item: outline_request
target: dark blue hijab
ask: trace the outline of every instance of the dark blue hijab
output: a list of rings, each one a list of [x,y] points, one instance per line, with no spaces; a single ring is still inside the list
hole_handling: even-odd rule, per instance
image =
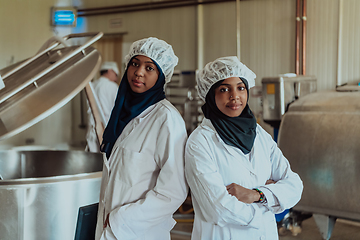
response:
[[[139,93],[133,92],[129,84],[127,77],[127,70],[129,65],[132,61],[132,58],[129,62],[119,87],[114,107],[111,114],[109,121],[104,131],[103,137],[103,141],[100,147],[101,151],[106,153],[107,158],[109,158],[111,154],[113,146],[125,127],[130,121],[141,113],[150,106],[160,101],[165,98],[164,86],[165,82],[165,77],[159,65],[153,60],[159,71],[159,75],[157,81],[153,87],[143,93]]]
[[[248,154],[251,150],[253,146],[256,135],[256,128],[257,124],[256,119],[252,112],[247,103],[240,116],[236,117],[230,117],[221,112],[218,108],[216,104],[215,97],[215,89],[225,80],[221,80],[212,85],[206,96],[206,103],[202,106],[202,110],[206,118],[210,119],[217,132],[223,141],[228,145],[239,148],[244,154]],[[247,80],[243,78],[239,78],[244,82],[249,98],[249,89]]]

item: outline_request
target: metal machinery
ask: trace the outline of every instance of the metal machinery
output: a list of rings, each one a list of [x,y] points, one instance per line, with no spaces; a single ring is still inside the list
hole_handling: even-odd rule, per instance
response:
[[[276,77],[267,77],[262,79],[263,110],[263,121],[269,124],[276,129],[278,129],[280,125],[283,116],[287,110],[290,104],[301,97],[316,91],[317,85],[316,78],[312,76],[295,75],[283,75]]]
[[[299,174],[304,184],[302,199],[293,209],[300,211],[312,213],[322,235],[323,239],[329,240],[337,217],[351,220],[360,221],[360,202],[358,198],[360,190],[360,118],[360,86],[353,85],[340,87],[335,91],[313,93],[303,97],[291,104],[288,111],[283,117],[280,128],[278,145],[288,159],[293,170]]]
[[[80,151],[19,151],[9,150],[0,152],[0,238],[8,240],[69,239],[74,239],[78,211],[79,207],[97,202],[99,197],[102,165],[102,155]],[[5,86],[0,91],[0,140],[16,134],[38,122],[57,110],[68,102],[86,86],[98,71],[101,63],[100,53],[90,45],[102,37],[102,33],[86,33],[84,34],[71,34],[65,37],[64,40],[77,37],[92,37],[84,45],[58,48],[60,42],[54,41],[45,49],[33,57],[0,70],[0,74]]]
[[[167,98],[179,111],[185,120],[186,128],[189,135],[201,122],[203,117],[202,112],[200,108],[203,103],[198,97],[196,87],[195,75],[195,71],[184,71],[180,72],[175,72],[172,78],[172,81],[167,85],[165,90]]]

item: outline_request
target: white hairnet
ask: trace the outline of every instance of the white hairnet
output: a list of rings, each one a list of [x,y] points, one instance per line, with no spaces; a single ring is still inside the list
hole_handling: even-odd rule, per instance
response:
[[[111,69],[112,70],[118,75],[119,75],[119,71],[118,66],[116,62],[112,62],[108,61],[107,62],[103,62],[100,68],[100,71],[107,70]]]
[[[249,89],[255,86],[255,81],[256,75],[250,69],[240,62],[236,56],[230,56],[228,57],[223,57],[219,58],[212,62],[209,62],[203,69],[198,71],[196,76],[197,86],[198,93],[200,98],[204,101],[207,94],[212,85],[221,80],[225,80],[226,78],[235,77],[242,77],[248,81]]]
[[[127,67],[129,62],[134,56],[141,55],[149,57],[159,65],[162,71],[165,76],[166,83],[170,82],[172,76],[174,71],[174,69],[178,62],[178,57],[175,55],[171,45],[168,44],[164,41],[153,37],[143,39],[139,40],[133,43],[130,48],[129,54],[127,54],[125,58],[125,63]]]

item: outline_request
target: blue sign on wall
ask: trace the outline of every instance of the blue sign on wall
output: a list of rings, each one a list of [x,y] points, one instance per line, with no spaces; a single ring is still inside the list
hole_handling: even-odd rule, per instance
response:
[[[77,16],[76,11],[74,8],[54,8],[56,7],[52,8],[52,25],[55,26],[76,26],[76,20]]]

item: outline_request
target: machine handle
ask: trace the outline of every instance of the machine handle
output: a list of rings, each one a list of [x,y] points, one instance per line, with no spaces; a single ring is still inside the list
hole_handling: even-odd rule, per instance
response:
[[[95,129],[94,129],[96,133],[98,141],[100,146],[102,142],[102,137],[105,127],[105,119],[104,114],[100,106],[99,101],[92,86],[92,85],[90,81],[86,86],[85,88],[85,92],[87,97],[90,109],[95,122]]]

